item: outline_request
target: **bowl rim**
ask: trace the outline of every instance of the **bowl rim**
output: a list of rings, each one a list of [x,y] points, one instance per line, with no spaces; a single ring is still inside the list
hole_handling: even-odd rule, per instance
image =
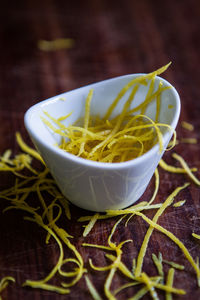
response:
[[[121,169],[126,168],[132,166],[136,166],[146,159],[150,159],[156,153],[154,152],[159,152],[159,145],[157,144],[155,145],[149,150],[141,156],[131,160],[123,162],[110,163],[104,162],[100,162],[94,161],[76,156],[48,143],[44,142],[40,135],[35,132],[31,125],[31,116],[35,114],[39,108],[51,102],[56,101],[64,95],[68,93],[82,89],[91,87],[102,83],[111,81],[114,79],[118,79],[127,77],[131,77],[131,78],[143,75],[146,75],[146,73],[136,73],[132,74],[129,74],[115,77],[97,82],[86,85],[57,95],[41,101],[37,103],[32,106],[25,112],[24,119],[24,123],[29,135],[46,149],[64,158],[65,159],[72,161],[77,164],[91,168],[95,168],[109,170]],[[165,85],[170,86],[169,92],[173,94],[176,104],[176,108],[173,119],[170,125],[174,131],[175,130],[180,114],[180,106],[181,108],[180,98],[178,93],[174,86],[173,86],[165,79],[159,76],[155,77],[163,81]],[[163,144],[165,144],[171,132],[167,131],[163,135]],[[162,154],[165,150],[163,148]]]

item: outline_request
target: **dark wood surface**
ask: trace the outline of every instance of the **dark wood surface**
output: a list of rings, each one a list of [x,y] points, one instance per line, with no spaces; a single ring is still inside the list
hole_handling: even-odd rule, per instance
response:
[[[200,169],[200,37],[200,1],[170,0],[166,1],[148,0],[133,1],[95,0],[80,1],[52,0],[26,0],[22,1],[5,1],[1,2],[0,17],[1,22],[0,31],[0,153],[9,148],[16,154],[19,150],[15,138],[15,132],[20,131],[26,142],[31,143],[23,124],[24,113],[31,105],[49,97],[87,84],[108,78],[129,73],[150,72],[172,60],[172,65],[164,76],[168,80],[175,86],[180,94],[182,106],[180,121],[184,120],[192,123],[196,129],[192,132],[186,131],[178,125],[178,137],[193,137],[198,139],[198,145],[180,144],[175,150],[186,159],[190,166],[195,166]],[[16,283],[9,286],[2,294],[3,299],[13,300],[18,299],[91,299],[83,278],[73,287],[69,295],[62,296],[55,293],[22,287],[23,282],[27,279],[40,279],[48,274],[58,258],[58,247],[52,239],[48,245],[45,244],[45,233],[38,226],[23,220],[24,212],[11,211],[4,214],[0,212],[0,278],[10,275],[16,278]],[[169,207],[158,222],[180,238],[195,259],[200,253],[200,244],[190,235],[194,231],[200,235],[200,188],[191,182],[190,187],[183,191],[175,200],[187,200],[185,206],[175,209]],[[66,228],[74,237],[73,242],[78,248],[83,257],[91,279],[104,300],[103,285],[108,272],[94,272],[89,268],[88,259],[92,257],[96,265],[107,264],[103,251],[80,247],[83,242],[106,244],[106,240],[114,223],[115,219],[98,222],[86,239],[82,237],[83,227],[76,221],[79,217],[89,213],[71,205],[72,218],[70,222],[66,220]],[[185,271],[177,271],[175,277],[175,287],[186,289],[187,295],[174,297],[174,299],[200,299],[200,289],[198,289],[194,272],[178,247],[167,238],[155,231],[151,237],[144,265],[144,271],[155,276],[156,270],[151,259],[151,254],[161,252],[166,259],[175,261],[185,266]],[[121,224],[113,238],[117,242],[132,238],[134,242],[124,246],[123,262],[130,267],[132,258],[137,255],[148,226],[138,217],[134,217],[126,228]],[[188,180],[184,175],[174,175],[160,170],[161,182],[156,202],[163,201],[173,189]],[[48,52],[40,51],[37,46],[38,40],[53,40],[57,38],[74,38],[74,48]],[[2,190],[13,182],[13,177],[7,173],[0,173],[0,184]],[[119,295],[118,299],[127,299],[133,295],[137,289],[129,288]],[[119,287],[124,281],[124,277],[117,273],[113,280],[112,289]],[[154,184],[153,178],[141,200],[148,200],[152,195]],[[170,163],[175,163],[168,152],[164,158]],[[1,211],[7,204],[1,198],[0,207]],[[160,299],[164,299],[164,293],[159,292]],[[152,217],[155,212],[150,212],[147,216]],[[151,299],[150,295],[146,295],[143,299]],[[165,265],[165,273],[169,269]]]

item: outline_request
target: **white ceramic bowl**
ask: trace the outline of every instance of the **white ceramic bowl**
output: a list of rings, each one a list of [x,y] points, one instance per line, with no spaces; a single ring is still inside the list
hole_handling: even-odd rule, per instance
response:
[[[71,116],[64,122],[65,126],[71,124],[84,114],[85,104],[85,100],[90,89],[94,88],[94,93],[91,105],[91,114],[99,114],[103,116],[107,109],[123,86],[135,77],[144,74],[131,74],[103,81],[73,90],[41,102],[31,107],[25,114],[25,125],[29,133],[34,144],[41,155],[62,192],[72,203],[82,208],[94,211],[104,211],[108,209],[122,209],[132,204],[142,196],[159,162],[163,153],[159,153],[159,146],[155,145],[152,149],[140,157],[130,161],[119,163],[106,163],[96,162],[77,157],[56,147],[55,143],[60,141],[60,135],[52,133],[42,121],[43,111],[46,111],[54,117],[58,118],[71,112],[73,112]],[[171,88],[164,91],[161,98],[161,105],[160,122],[171,125],[174,130],[176,127],[180,113],[180,101],[178,93],[172,85],[168,82],[160,77],[156,77],[156,86],[162,79],[164,86],[170,86]],[[148,89],[148,86],[142,86],[137,93],[132,105],[134,107],[143,101]],[[154,100],[148,107],[146,114],[154,120],[156,104]],[[164,146],[167,147],[172,135],[172,131],[167,130],[164,134],[163,138]],[[121,99],[114,112],[113,115],[119,114],[127,97]]]

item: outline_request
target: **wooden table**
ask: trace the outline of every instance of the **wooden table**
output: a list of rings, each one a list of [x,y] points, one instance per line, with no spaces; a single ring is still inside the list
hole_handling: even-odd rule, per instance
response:
[[[195,166],[200,170],[200,149],[199,145],[200,133],[200,41],[199,37],[200,19],[200,4],[198,0],[166,1],[149,0],[131,1],[91,1],[20,0],[22,1],[5,1],[1,4],[0,17],[1,21],[0,32],[1,49],[0,62],[0,153],[9,148],[16,154],[20,152],[15,137],[15,132],[20,131],[25,141],[32,145],[23,124],[24,113],[30,106],[44,99],[87,84],[108,78],[129,73],[150,72],[172,60],[172,65],[164,75],[177,89],[180,94],[182,106],[181,116],[177,131],[179,137],[192,137],[198,140],[198,144],[180,144],[173,150],[183,156],[190,166]],[[91,299],[83,277],[72,289],[69,295],[59,295],[53,292],[21,287],[26,279],[40,279],[45,277],[56,263],[59,251],[56,242],[51,238],[49,244],[45,244],[45,233],[43,229],[34,224],[23,219],[25,213],[14,210],[2,213],[8,202],[1,198],[0,207],[0,279],[6,276],[14,276],[16,284],[10,284],[2,293],[2,298],[11,300],[20,299]],[[194,259],[200,255],[200,243],[191,236],[192,232],[200,233],[200,188],[184,175],[171,174],[160,169],[160,187],[156,202],[162,202],[177,187],[188,181],[192,184],[176,197],[176,201],[186,199],[186,204],[179,208],[169,207],[159,219],[160,224],[175,234],[185,245]],[[72,241],[82,255],[89,277],[104,300],[105,298],[103,287],[108,272],[99,272],[91,270],[87,259],[92,258],[95,265],[108,265],[104,250],[90,249],[80,246],[84,242],[106,245],[107,238],[116,219],[98,221],[87,238],[82,238],[83,224],[76,222],[79,217],[89,213],[71,205],[72,220],[63,220],[62,224],[74,237]],[[185,265],[185,271],[176,271],[174,287],[183,288],[188,293],[184,296],[176,296],[175,299],[200,299],[200,290],[197,286],[195,273],[179,248],[168,238],[155,230],[149,243],[144,263],[144,271],[152,277],[157,274],[151,258],[151,254],[161,252],[164,258]],[[126,228],[122,222],[113,238],[116,243],[128,239],[133,239],[133,243],[125,244],[123,250],[123,261],[130,270],[132,259],[137,256],[148,225],[138,217],[134,217]],[[38,40],[54,40],[58,38],[72,38],[75,44],[72,48],[54,51],[43,51],[38,48]],[[0,172],[1,190],[13,183],[14,178],[10,173]],[[110,290],[118,288],[127,280],[117,271]],[[138,288],[131,287],[118,294],[117,299],[127,299],[135,294]],[[154,186],[153,178],[145,193],[140,200],[145,201],[150,199]],[[192,123],[195,129],[191,133],[180,126],[183,120]],[[172,152],[165,155],[165,160],[169,163],[178,165],[171,156]],[[60,277],[56,275],[52,280],[53,284],[59,283]],[[164,300],[164,292],[158,291],[159,298]],[[147,214],[151,219],[156,211],[151,211]],[[73,256],[66,247],[65,254]],[[151,299],[149,292],[143,299]],[[169,268],[165,265],[164,270],[166,275]]]

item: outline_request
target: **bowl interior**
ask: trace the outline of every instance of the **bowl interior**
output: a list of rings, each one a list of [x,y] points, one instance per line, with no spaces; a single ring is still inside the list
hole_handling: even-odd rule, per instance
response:
[[[44,114],[44,111],[48,112],[52,117],[57,118],[68,114],[72,112],[71,116],[62,122],[66,126],[73,123],[85,114],[85,101],[89,91],[91,88],[95,89],[91,103],[91,115],[97,115],[104,116],[108,108],[123,87],[132,79],[142,74],[136,74],[132,75],[127,75],[107,80],[70,91],[41,102],[31,107],[25,114],[25,125],[30,134],[36,139],[38,139],[42,142],[51,146],[60,142],[60,135],[53,132],[45,125],[40,116],[42,116],[48,119]],[[164,86],[170,86],[171,88],[164,91],[161,96],[161,107],[159,121],[163,123],[168,124],[175,128],[177,123],[180,111],[180,104],[179,97],[175,89],[165,80],[159,77],[156,77],[155,86],[155,90],[157,90],[160,80],[162,80]],[[144,101],[148,90],[148,85],[141,85],[132,103],[131,108],[135,107]],[[113,117],[121,112],[124,104],[128,97],[131,91],[131,89],[121,99],[113,112],[112,117]],[[156,108],[156,102],[155,100],[149,104],[145,114],[155,120]],[[140,114],[139,110],[136,114]]]

